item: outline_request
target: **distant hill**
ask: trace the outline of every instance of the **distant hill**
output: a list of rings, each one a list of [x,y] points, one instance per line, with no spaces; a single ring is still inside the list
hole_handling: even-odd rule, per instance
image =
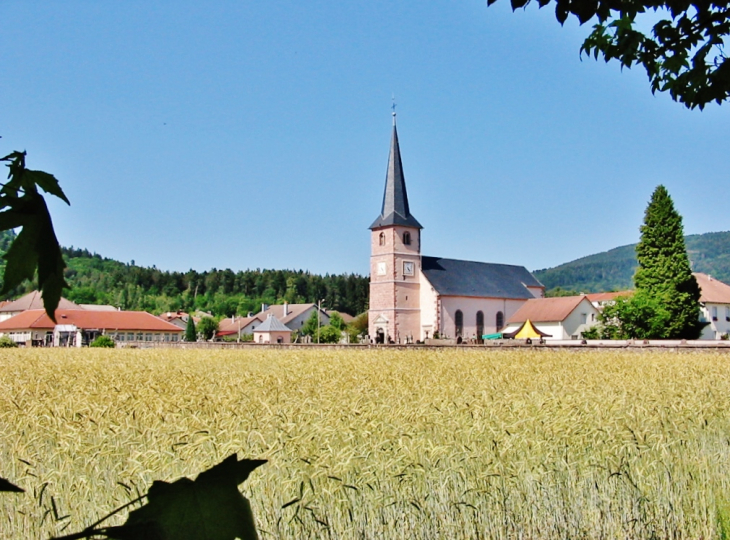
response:
[[[589,293],[616,290],[625,290],[633,287],[632,279],[637,263],[635,252],[636,243],[578,259],[553,268],[538,270],[532,273],[554,294],[569,291]],[[730,284],[730,232],[715,232],[698,235],[691,235],[684,237],[693,271],[703,272]]]
[[[355,274],[328,275],[322,276],[299,270],[277,270],[261,269],[238,271],[213,269],[206,271],[171,272],[117,261],[86,250],[87,249],[61,248],[66,262],[65,278],[71,288],[63,292],[63,296],[76,303],[89,304],[107,304],[130,310],[144,310],[157,314],[169,311],[207,311],[219,316],[245,315],[249,312],[258,312],[262,304],[293,303],[313,303],[324,298],[323,307],[355,315],[367,310],[369,277]],[[35,288],[35,283],[25,282],[0,299],[15,298]],[[0,256],[5,253],[14,238],[12,231],[0,231]],[[4,267],[4,261],[0,257],[0,273]]]

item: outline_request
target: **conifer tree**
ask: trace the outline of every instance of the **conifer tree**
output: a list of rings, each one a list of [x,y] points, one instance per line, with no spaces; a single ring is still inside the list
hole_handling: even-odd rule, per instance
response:
[[[636,248],[638,265],[634,278],[636,292],[633,303],[640,302],[645,303],[650,298],[654,313],[653,319],[661,320],[661,324],[647,324],[647,335],[634,337],[676,339],[698,339],[703,325],[699,321],[700,309],[699,304],[700,290],[696,280],[692,274],[684,240],[682,218],[675,209],[671,198],[665,187],[660,185],[655,190],[645,212],[644,222],[641,228],[641,239]]]
[[[194,321],[192,315],[188,315],[188,320],[186,325],[185,336],[185,341],[192,342],[197,341],[197,335]]]

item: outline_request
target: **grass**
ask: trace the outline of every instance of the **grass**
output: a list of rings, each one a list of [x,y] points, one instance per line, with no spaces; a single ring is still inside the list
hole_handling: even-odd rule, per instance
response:
[[[172,480],[198,473],[231,453],[270,460],[244,484],[263,538],[727,538],[730,468],[730,357],[714,353],[643,353],[619,352],[256,350],[239,351],[87,350],[7,350],[0,355],[0,475],[27,489],[24,495],[3,494],[0,500],[0,538],[44,537],[76,531],[146,490],[154,479]]]

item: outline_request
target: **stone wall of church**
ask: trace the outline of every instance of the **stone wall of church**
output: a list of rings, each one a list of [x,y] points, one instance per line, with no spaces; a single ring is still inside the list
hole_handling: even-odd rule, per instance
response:
[[[481,311],[484,316],[484,334],[491,334],[502,330],[496,326],[497,313],[502,311],[504,323],[527,301],[518,299],[499,299],[464,297],[447,297],[441,296],[441,326],[440,333],[443,337],[456,338],[456,314],[457,310],[462,312],[463,324],[462,338],[467,339],[477,338],[477,312]]]

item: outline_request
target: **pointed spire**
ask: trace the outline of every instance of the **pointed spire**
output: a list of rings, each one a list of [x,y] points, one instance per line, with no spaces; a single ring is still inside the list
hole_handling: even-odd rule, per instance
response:
[[[393,111],[393,128],[383,202],[380,216],[371,224],[370,229],[393,225],[400,225],[413,227],[421,229],[420,223],[410,214],[404,175],[402,165],[395,119],[395,111]]]

